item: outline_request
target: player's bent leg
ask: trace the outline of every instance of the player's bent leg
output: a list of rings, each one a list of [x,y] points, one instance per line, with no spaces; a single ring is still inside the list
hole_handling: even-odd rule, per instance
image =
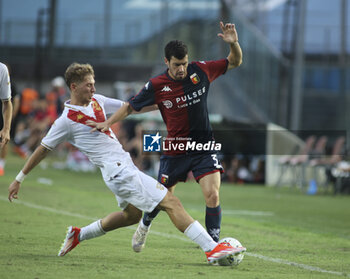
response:
[[[152,212],[149,213],[145,212],[142,219],[142,222],[145,227],[149,227],[154,218],[158,215],[161,210],[159,208],[155,208]],[[175,187],[177,185],[175,185],[169,188],[167,189],[172,193],[174,193]]]
[[[122,211],[118,212],[114,212],[108,215],[101,220],[102,229],[107,232],[113,230],[123,227],[133,225],[139,222],[142,216],[142,211],[137,208],[131,204],[128,204],[126,208]]]
[[[156,209],[152,211],[152,213],[145,215],[147,216],[152,215],[156,211],[156,216],[161,209],[165,210],[168,214],[170,218],[178,229],[183,232],[184,232],[187,227],[194,221],[185,211],[180,201],[173,195],[168,191],[167,193]],[[140,252],[145,246],[147,235],[150,229],[150,221],[148,227],[144,224],[143,220],[141,220],[133,236],[132,241],[132,247],[135,252]]]
[[[219,192],[221,181],[220,173],[218,170],[217,172],[211,173],[201,178],[199,181],[205,200],[207,206],[213,208],[218,206],[220,202],[219,201]]]
[[[132,247],[135,252],[141,252],[142,250],[145,246],[147,236],[150,230],[151,224],[154,218],[158,215],[161,210],[161,209],[157,207],[153,211],[149,213],[145,212],[142,219],[139,223],[137,228],[132,238]],[[172,187],[167,189],[171,192],[173,192],[175,187]]]
[[[207,258],[208,263],[214,263],[220,259],[226,257],[244,252],[246,249],[243,247],[233,247],[229,244],[219,244],[213,240],[211,236],[207,232],[201,225],[198,221],[194,221],[192,217],[186,212],[178,198],[177,198],[172,194],[169,191],[162,201],[159,206],[166,211],[172,221],[177,228],[193,241],[198,244],[205,253]]]
[[[181,232],[184,232],[189,225],[194,222],[194,220],[185,210],[179,199],[173,195],[173,194],[168,191],[166,195],[159,205],[161,209],[165,210],[173,223]]]
[[[157,208],[153,210],[149,215],[145,213],[146,217],[150,216],[154,213],[156,213],[155,216],[158,214],[161,209],[165,210],[176,227],[183,233],[187,227],[194,221],[185,211],[180,201],[172,194],[168,191],[167,193]],[[132,241],[132,247],[135,252],[140,252],[145,246],[146,239],[150,228],[151,222],[149,222],[147,227],[144,223],[143,219],[139,224],[133,236]]]
[[[219,201],[220,177],[220,172],[216,172],[207,175],[203,177],[199,180],[206,203],[206,214],[205,221],[206,227],[208,232],[215,241],[219,241],[221,222],[221,209]]]

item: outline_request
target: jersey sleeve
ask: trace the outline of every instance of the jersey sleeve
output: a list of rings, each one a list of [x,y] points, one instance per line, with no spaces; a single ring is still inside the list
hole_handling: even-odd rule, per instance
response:
[[[41,144],[41,145],[50,150],[54,149],[57,145],[67,140],[69,135],[69,128],[67,123],[63,117],[62,115],[61,117],[56,120],[51,127],[46,136],[42,139]]]
[[[7,100],[11,99],[11,91],[10,78],[9,73],[7,68],[5,64],[0,63],[0,99],[3,100]]]
[[[144,107],[149,106],[155,104],[155,95],[151,80],[150,82],[149,80],[136,96],[130,98],[129,101],[130,104],[134,110],[139,111]]]
[[[204,61],[194,62],[194,63],[205,72],[209,80],[209,82],[212,82],[213,81],[221,75],[225,74],[226,71],[228,66],[228,60],[226,59],[222,59],[218,60],[208,61]]]
[[[117,111],[119,109],[123,106],[124,102],[120,100],[106,97],[104,97],[104,107],[106,115],[110,115]]]

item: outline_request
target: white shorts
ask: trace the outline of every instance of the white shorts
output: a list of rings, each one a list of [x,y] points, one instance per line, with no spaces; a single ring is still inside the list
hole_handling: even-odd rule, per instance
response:
[[[120,208],[125,209],[129,203],[142,211],[147,212],[152,212],[157,205],[161,202],[167,193],[167,189],[155,179],[145,174],[136,168],[137,167],[131,165],[127,166],[114,177],[111,179],[105,182],[108,187],[116,196],[117,201]]]

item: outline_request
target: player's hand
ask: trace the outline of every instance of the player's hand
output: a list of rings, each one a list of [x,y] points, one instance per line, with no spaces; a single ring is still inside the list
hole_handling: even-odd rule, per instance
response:
[[[224,24],[221,20],[220,25],[220,27],[222,31],[222,33],[218,33],[218,36],[222,38],[226,43],[230,43],[231,44],[237,42],[238,42],[238,35],[236,31],[235,26],[234,24],[228,23]]]
[[[93,133],[91,132],[99,131],[104,132],[108,131],[110,127],[107,121],[103,122],[97,123],[91,120],[89,120],[85,123],[88,125],[93,127],[90,132]]]
[[[0,137],[1,141],[0,144],[0,148],[2,148],[9,142],[10,138],[10,133],[9,131],[5,131],[4,129],[0,131]]]
[[[14,180],[10,185],[8,189],[9,193],[9,194],[8,198],[11,203],[13,199],[18,199],[18,194],[20,187],[20,182],[19,182],[16,180]]]

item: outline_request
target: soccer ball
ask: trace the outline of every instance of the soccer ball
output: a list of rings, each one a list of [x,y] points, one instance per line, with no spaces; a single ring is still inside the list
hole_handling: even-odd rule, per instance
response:
[[[218,264],[222,266],[236,266],[240,264],[244,257],[244,253],[241,253],[237,255],[231,255],[225,258],[218,260]],[[231,246],[236,247],[242,247],[242,245],[237,239],[229,237],[227,237],[220,240],[219,243],[229,243]]]

